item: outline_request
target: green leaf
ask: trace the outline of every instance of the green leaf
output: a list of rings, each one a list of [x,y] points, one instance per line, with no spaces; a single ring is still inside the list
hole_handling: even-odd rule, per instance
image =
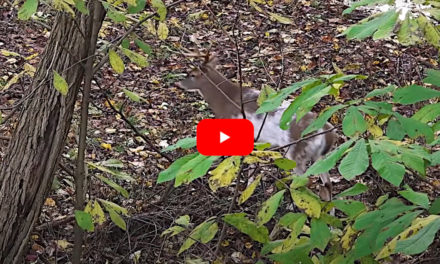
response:
[[[301,187],[297,189],[290,189],[290,191],[292,199],[297,207],[304,210],[307,215],[311,217],[319,218],[321,213],[321,204],[319,198],[314,194],[310,191],[304,187]]]
[[[382,96],[389,93],[392,93],[397,87],[393,85],[390,85],[386,87],[381,89],[376,89],[368,93],[365,98],[370,98],[378,96]]]
[[[124,88],[122,89],[126,96],[131,100],[135,102],[140,102],[144,100],[143,98],[136,93]]]
[[[283,240],[278,240],[274,241],[269,241],[268,243],[264,244],[261,250],[261,255],[265,255],[269,253],[275,249],[276,248],[283,244]],[[262,264],[264,264],[263,262]]]
[[[124,72],[125,66],[122,60],[119,56],[114,50],[110,49],[108,53],[109,57],[109,61],[111,66],[116,73],[121,74]]]
[[[359,39],[361,40],[371,36],[376,33],[377,35],[375,39],[378,37],[385,36],[389,33],[390,29],[390,25],[395,18],[396,15],[398,15],[395,10],[391,10],[384,13],[378,14],[375,18],[350,26],[347,30],[342,33],[347,36],[348,39]]]
[[[316,79],[310,79],[295,83],[281,90],[275,94],[270,95],[266,100],[262,102],[261,106],[257,109],[256,114],[259,114],[276,110],[287,97],[302,87],[303,87],[319,80]]]
[[[160,40],[164,40],[167,39],[169,32],[169,30],[167,26],[164,22],[159,22],[158,28],[157,29],[157,33]]]
[[[165,5],[162,0],[152,0],[151,3],[152,6],[156,11],[159,16],[159,20],[162,21],[164,21],[166,18],[167,13],[167,9]]]
[[[434,85],[438,87],[440,87],[440,70],[428,69],[426,70],[427,76],[423,81],[424,83],[428,83]]]
[[[223,220],[227,223],[233,226],[243,233],[250,236],[253,240],[261,243],[265,243],[269,241],[269,232],[265,226],[259,226],[247,218],[245,213],[236,213],[234,214],[227,214],[223,216]]]
[[[69,87],[66,81],[62,76],[58,74],[58,72],[54,70],[53,72],[54,76],[53,81],[54,88],[58,91],[64,96],[66,96],[68,92]]]
[[[376,152],[371,154],[372,164],[373,168],[378,172],[381,177],[396,186],[399,186],[403,179],[405,172],[405,167],[395,161],[397,160],[393,158],[385,152]]]
[[[175,179],[176,176],[181,167],[185,164],[199,155],[198,153],[193,153],[180,158],[175,161],[165,170],[160,172],[157,181],[158,184],[161,183]]]
[[[184,216],[180,216],[177,220],[176,218],[175,223],[184,227],[188,227],[190,222],[190,216],[188,215],[182,215]]]
[[[127,190],[126,190],[121,186],[117,184],[111,180],[103,176],[99,175],[95,175],[95,176],[108,185],[117,191],[126,198],[129,198],[129,194]]]
[[[421,86],[417,85],[411,85],[398,89],[394,92],[394,96],[393,100],[395,103],[399,103],[404,105],[413,104],[418,102],[427,100],[435,97],[439,97],[440,95],[440,91],[439,91]]]
[[[373,40],[376,40],[385,38],[391,36],[391,34],[392,34],[398,18],[399,17],[399,13],[398,12],[394,12],[393,15],[387,16],[382,23],[383,24],[379,26],[377,31],[373,34]]]
[[[26,0],[19,10],[18,13],[18,18],[21,20],[28,20],[37,10],[39,1],[37,0]]]
[[[121,23],[126,21],[127,19],[127,18],[124,13],[117,11],[112,8],[109,8],[107,14],[108,17],[112,20],[117,23]]]
[[[425,39],[432,45],[438,49],[440,48],[440,33],[438,29],[432,24],[428,18],[421,14],[419,14],[418,18],[417,16],[417,21],[419,25],[420,29],[422,29],[424,34]]]
[[[393,140],[401,141],[404,137],[406,135],[405,131],[401,125],[397,120],[393,119],[388,122],[387,127],[386,133],[387,137]]]
[[[123,230],[126,231],[126,223],[122,217],[114,210],[111,208],[106,208],[109,213],[110,217],[110,218],[114,224]]]
[[[128,211],[127,209],[116,204],[112,202],[106,200],[100,199],[98,199],[104,206],[107,211],[112,210],[119,214],[121,214],[128,215]]]
[[[283,190],[278,192],[265,201],[262,206],[257,215],[256,219],[257,225],[261,226],[268,222],[273,216],[278,208],[280,203],[282,200],[285,190]]]
[[[152,50],[151,46],[144,42],[138,39],[135,39],[134,41],[137,46],[148,55],[151,56],[152,54]]]
[[[440,197],[437,197],[434,201],[429,209],[428,213],[429,212],[431,214],[440,214]]]
[[[275,261],[277,262],[275,263],[286,264],[298,263],[303,264],[314,264],[314,262],[309,258],[308,254],[311,249],[309,248],[311,247],[309,243],[304,243],[298,246],[297,246],[293,249],[285,253],[281,253],[269,255],[268,258]]]
[[[140,67],[147,67],[149,64],[146,57],[142,55],[125,48],[121,48],[123,52],[130,60],[130,61],[134,63]]]
[[[181,167],[177,172],[174,186],[177,187],[184,183],[188,183],[200,177],[205,175],[210,168],[212,163],[220,157],[216,156],[204,156],[199,154],[181,166]]]
[[[431,165],[434,166],[439,165],[440,163],[440,151],[438,151],[431,154]]]
[[[398,39],[401,44],[404,45],[413,45],[420,41],[420,37],[418,36],[419,26],[416,20],[408,14],[407,13],[406,17],[401,24],[400,28],[397,34]]]
[[[424,252],[432,243],[437,232],[440,228],[440,219],[436,217],[436,219],[425,226],[414,235],[404,240],[398,240],[396,245],[395,252],[400,252],[404,254],[411,255],[418,254]]]
[[[176,225],[177,226],[173,226],[167,229],[161,233],[161,237],[168,235],[170,236],[168,237],[172,237],[186,230],[184,227]]]
[[[366,185],[360,183],[356,183],[355,185],[347,189],[335,196],[335,198],[340,198],[348,196],[355,196],[365,192],[369,189],[368,188]]]
[[[93,232],[94,230],[93,220],[91,214],[80,210],[75,210],[75,218],[77,223],[80,228],[86,231]]]
[[[312,218],[311,223],[311,232],[310,236],[311,244],[315,246],[322,251],[325,249],[332,236],[332,235],[329,228],[325,222],[321,219]]]
[[[406,186],[406,189],[408,190],[400,191],[399,190],[399,194],[406,199],[412,203],[420,206],[423,208],[428,209],[429,207],[429,199],[426,193],[422,193],[413,191],[409,186]]]
[[[367,209],[365,205],[361,202],[353,200],[335,200],[331,202],[335,205],[335,207],[343,212],[349,217],[353,219],[361,213],[365,211]]]
[[[75,6],[79,12],[80,10],[80,12],[85,15],[89,15],[89,11],[84,1],[85,0],[74,0]]]
[[[121,43],[121,46],[124,48],[128,49],[130,45],[130,41],[126,38],[124,38]]]
[[[260,105],[270,96],[276,94],[276,91],[268,85],[264,84],[263,84],[259,95],[257,101],[258,106],[262,106]]]
[[[129,5],[129,8],[128,6],[127,10],[129,14],[133,14],[138,13],[144,10],[146,4],[146,0],[136,0],[136,4],[135,6]]]
[[[262,177],[262,175],[258,175],[256,179],[242,192],[238,200],[238,203],[239,205],[243,203],[250,198],[250,197],[254,192],[256,188],[259,184]]]
[[[275,13],[270,12],[266,12],[270,15],[271,19],[275,20],[282,24],[291,24],[293,23],[291,19],[288,18]]]
[[[296,166],[296,162],[292,160],[285,158],[282,158],[274,160],[274,164],[279,168],[284,170],[287,171],[294,169]]]
[[[342,160],[338,168],[338,169],[341,174],[345,179],[350,180],[356,176],[360,175],[366,171],[369,165],[369,160],[365,141],[362,137],[362,139],[358,140],[355,145],[351,150]]]
[[[338,161],[349,147],[353,144],[354,140],[355,139],[350,139],[350,140],[341,145],[336,149],[326,155],[326,157],[316,162],[306,171],[304,175],[306,176],[315,175],[321,174],[327,172],[335,166],[337,161]]]
[[[113,168],[117,168],[120,169],[124,167],[124,166],[122,162],[122,161],[115,159],[110,159],[100,162],[101,165],[107,167]]]
[[[211,176],[208,181],[210,189],[215,192],[218,188],[223,187],[229,186],[232,182],[237,176],[240,168],[241,160],[241,156],[233,156],[227,158],[220,163],[215,169],[210,172]]]
[[[195,147],[196,145],[196,138],[194,137],[187,137],[189,138],[184,138],[179,140],[176,144],[171,145],[163,149],[162,152],[167,152],[172,151],[179,148],[185,149],[189,149]]]
[[[320,129],[326,124],[328,120],[334,113],[343,108],[347,106],[344,105],[336,105],[329,108],[324,111],[302,132],[301,137],[302,137],[312,132],[314,132]]]
[[[108,173],[112,175],[121,180],[124,180],[132,182],[136,181],[129,175],[125,173],[114,169],[108,168],[104,166],[95,163],[89,162],[87,164],[94,168],[95,168],[103,172]]]
[[[387,4],[391,1],[389,0],[361,0],[359,1],[350,3],[350,7],[344,10],[342,14],[345,15],[350,13],[357,8],[363,6],[370,6],[380,4]]]
[[[266,149],[271,147],[271,144],[269,143],[264,143],[256,142],[254,147],[255,147],[256,150],[260,151],[264,151]]]
[[[343,132],[345,135],[350,137],[355,135],[356,134],[360,134],[364,133],[367,129],[367,123],[364,119],[362,115],[356,107],[352,106],[348,108],[348,109],[342,123]]]
[[[201,242],[201,243],[205,244],[211,240],[212,240],[218,230],[218,225],[214,220],[210,219],[207,220],[196,227],[194,229],[190,234],[189,236],[182,245],[179,250],[178,255],[180,254],[191,247],[191,246],[197,242]]]
[[[397,113],[395,113],[395,115],[406,132],[410,138],[416,139],[420,136],[424,136],[428,144],[434,140],[434,134],[432,128],[425,124],[417,120],[409,118],[404,117]]]

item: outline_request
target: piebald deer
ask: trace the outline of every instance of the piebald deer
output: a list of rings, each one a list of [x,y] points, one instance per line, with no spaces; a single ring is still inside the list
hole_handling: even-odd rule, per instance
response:
[[[229,80],[221,73],[216,70],[216,58],[207,58],[204,64],[197,70],[192,72],[190,77],[177,83],[177,86],[188,91],[198,91],[206,101],[213,112],[216,118],[233,119],[243,118],[241,110],[241,92],[240,87]],[[283,146],[291,142],[299,139],[302,132],[313,120],[317,115],[309,111],[298,123],[293,119],[289,130],[282,130],[279,126],[279,121],[283,112],[288,107],[288,102],[285,102],[282,106],[275,111],[270,113],[265,122],[258,141],[263,142],[267,142],[274,146]],[[296,161],[297,165],[294,172],[301,176],[306,170],[308,164],[318,159],[329,151],[332,147],[335,140],[335,133],[329,132],[308,139],[291,146],[287,152],[286,157]],[[254,124],[254,135],[257,136],[260,130],[265,114],[255,114],[258,106],[256,101],[260,92],[257,90],[243,87],[242,95],[243,107],[246,117]],[[323,184],[320,189],[320,195],[322,199],[327,201],[331,199],[331,182],[328,174],[324,174],[319,176]],[[332,128],[331,124],[327,123],[319,132]]]

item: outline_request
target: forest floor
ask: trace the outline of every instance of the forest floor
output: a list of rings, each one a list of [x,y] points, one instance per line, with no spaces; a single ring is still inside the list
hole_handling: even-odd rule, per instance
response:
[[[301,1],[278,1],[269,9],[293,20],[292,25],[281,25],[244,4],[235,6],[228,1],[188,1],[169,10],[170,35],[166,41],[160,41],[145,30],[136,31],[152,48],[149,67],[141,69],[130,63],[123,75],[116,75],[107,64],[97,74],[96,79],[112,101],[125,104],[125,112],[130,121],[159,148],[175,143],[179,139],[194,135],[197,121],[213,116],[198,94],[183,92],[173,84],[192,69],[192,62],[177,51],[177,47],[219,54],[219,70],[237,82],[237,43],[242,65],[244,85],[259,88],[266,83],[277,89],[316,75],[334,73],[334,64],[346,73],[367,75],[369,79],[351,82],[341,89],[341,100],[362,98],[369,91],[391,84],[402,86],[413,83],[419,83],[424,76],[424,68],[437,68],[438,54],[436,50],[427,46],[404,47],[391,40],[383,41],[349,41],[339,34],[350,25],[368,15],[359,11],[343,18],[342,11],[346,8],[341,1]],[[104,198],[119,203],[130,210],[126,233],[108,221],[87,236],[83,263],[131,263],[132,256],[140,252],[140,263],[182,263],[185,258],[197,258],[210,259],[215,251],[216,239],[205,245],[197,244],[180,256],[175,256],[184,238],[180,236],[168,240],[159,236],[177,217],[187,214],[191,216],[191,222],[197,224],[212,216],[218,216],[227,212],[235,187],[224,188],[215,193],[210,190],[205,179],[199,179],[190,184],[173,190],[165,202],[159,202],[167,184],[155,184],[158,173],[171,163],[148,147],[106,103],[105,94],[95,85],[92,91],[93,103],[90,107],[87,158],[88,162],[99,162],[110,159],[117,159],[123,162],[125,171],[137,180],[134,184],[121,183],[131,193],[128,200],[93,176],[88,182],[89,198]],[[32,233],[26,263],[68,263],[73,241],[73,172],[78,130],[79,101],[72,127],[54,184]],[[51,24],[53,17],[49,16],[38,23],[17,21],[17,11],[4,5],[0,10],[0,49],[16,53],[20,56],[0,54],[0,81],[3,85],[29,65],[36,67],[49,37],[46,27]],[[23,98],[31,84],[31,76],[25,72],[18,81],[6,90],[0,90],[0,110],[6,122],[0,126],[0,162],[7,148],[7,138],[12,136],[13,128],[19,116],[20,108],[15,106]],[[232,228],[228,230],[220,251],[225,257],[225,263],[254,263],[253,257],[258,248],[250,239]],[[369,170],[365,175],[355,180],[373,187],[355,199],[370,204],[385,193],[396,194],[396,189]],[[440,191],[440,168],[427,172],[429,184],[409,176],[404,179],[414,190],[421,190],[436,198]],[[268,198],[274,191],[273,180],[267,178],[251,200],[255,202],[238,206],[234,210],[255,213],[259,202]],[[429,250],[419,256],[399,261],[411,263],[440,263],[438,236]],[[123,27],[105,23],[100,37],[110,41],[123,34]],[[333,171],[334,194],[354,184],[341,178],[337,171]],[[138,93],[145,101],[138,103],[128,100],[122,88]],[[336,103],[328,98],[320,102],[315,111]],[[187,151],[175,151],[170,154],[175,160]],[[241,33],[237,41],[231,31],[238,28]],[[242,179],[240,190],[245,188],[247,179]],[[331,121],[336,124],[342,121],[336,116]],[[90,177],[99,172],[89,168]],[[407,108],[408,114],[412,114],[414,109]],[[341,135],[339,143],[345,141]]]

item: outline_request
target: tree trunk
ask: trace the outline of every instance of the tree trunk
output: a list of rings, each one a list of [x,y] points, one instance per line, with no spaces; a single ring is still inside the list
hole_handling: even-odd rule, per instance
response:
[[[78,13],[74,19],[68,14],[60,13],[56,17],[51,35],[28,94],[26,97],[14,135],[9,144],[6,155],[0,169],[0,263],[21,263],[23,250],[27,243],[29,234],[33,225],[39,216],[41,208],[52,182],[58,159],[63,150],[70,125],[74,106],[84,73],[82,62],[87,56],[90,39],[84,39],[92,37],[89,31],[92,18]],[[61,74],[69,84],[69,90],[67,96],[62,96],[53,86],[53,70]],[[102,15],[99,22],[100,27],[105,13],[101,11]]]

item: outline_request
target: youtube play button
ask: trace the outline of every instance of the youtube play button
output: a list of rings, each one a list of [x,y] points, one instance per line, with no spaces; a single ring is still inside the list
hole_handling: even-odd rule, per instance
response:
[[[209,156],[242,156],[250,154],[252,152],[254,145],[254,128],[252,123],[246,119],[205,119],[200,121],[197,127],[197,149],[202,155]]]

